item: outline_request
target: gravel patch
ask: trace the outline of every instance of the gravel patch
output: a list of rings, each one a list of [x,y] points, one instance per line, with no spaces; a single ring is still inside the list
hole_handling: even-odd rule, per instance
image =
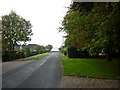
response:
[[[119,87],[118,82],[118,80],[113,80],[99,79],[93,78],[79,77],[64,76],[62,77],[61,86],[63,88],[118,88]]]

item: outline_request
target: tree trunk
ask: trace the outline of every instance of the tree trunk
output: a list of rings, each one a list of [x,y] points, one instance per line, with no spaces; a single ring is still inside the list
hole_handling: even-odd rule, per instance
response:
[[[12,46],[12,50],[14,53],[14,49],[15,45]]]
[[[106,60],[108,61],[112,61],[112,58],[111,53],[107,53],[106,56]]]

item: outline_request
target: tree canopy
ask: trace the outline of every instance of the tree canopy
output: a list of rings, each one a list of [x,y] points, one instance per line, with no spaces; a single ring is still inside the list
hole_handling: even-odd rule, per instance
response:
[[[67,33],[66,45],[68,46],[72,46],[78,49],[84,50],[88,50],[90,55],[96,55],[101,52],[103,51],[107,54],[109,54],[120,51],[120,36],[119,32],[120,28],[120,17],[119,19],[120,13],[120,2],[118,3],[109,3],[89,2],[73,2],[70,6],[68,11],[62,22],[62,27],[59,28],[60,32],[64,31],[65,32]],[[110,58],[109,59],[110,61]]]
[[[53,47],[52,45],[48,44],[46,47],[46,49],[50,52]]]
[[[8,52],[14,52],[14,48],[16,44],[17,45],[21,43],[19,42],[23,42],[30,41],[31,40],[30,36],[33,35],[32,30],[32,26],[30,22],[30,21],[25,20],[24,18],[16,14],[15,12],[11,11],[11,13],[7,15],[2,16],[2,39],[3,43],[2,41],[3,49],[3,53]]]

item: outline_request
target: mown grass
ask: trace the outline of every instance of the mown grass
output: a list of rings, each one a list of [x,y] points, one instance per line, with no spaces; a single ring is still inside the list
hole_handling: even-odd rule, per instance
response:
[[[21,59],[20,61],[33,60],[39,59],[49,55],[50,54],[43,54],[41,55],[29,58]]]
[[[119,66],[120,64],[120,60],[113,60],[112,62],[108,62],[104,59],[92,58],[81,58],[77,59],[73,58],[69,58],[62,55],[62,61],[64,69],[64,75],[67,76],[73,76],[88,77],[100,78],[109,79],[120,79],[120,70]]]

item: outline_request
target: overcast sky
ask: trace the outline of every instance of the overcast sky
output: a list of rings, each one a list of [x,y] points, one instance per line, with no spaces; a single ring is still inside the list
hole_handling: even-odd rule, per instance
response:
[[[17,14],[21,16],[27,20],[31,20],[30,21],[33,26],[32,30],[34,35],[32,36],[32,40],[29,42],[27,43],[35,44],[44,45],[50,44],[54,46],[59,48],[62,44],[62,33],[58,33],[58,28],[60,25],[61,20],[62,20],[66,13],[68,9],[64,7],[68,7],[70,5],[71,1],[72,0],[0,0],[0,16],[2,16],[10,13],[11,10],[15,11]]]

